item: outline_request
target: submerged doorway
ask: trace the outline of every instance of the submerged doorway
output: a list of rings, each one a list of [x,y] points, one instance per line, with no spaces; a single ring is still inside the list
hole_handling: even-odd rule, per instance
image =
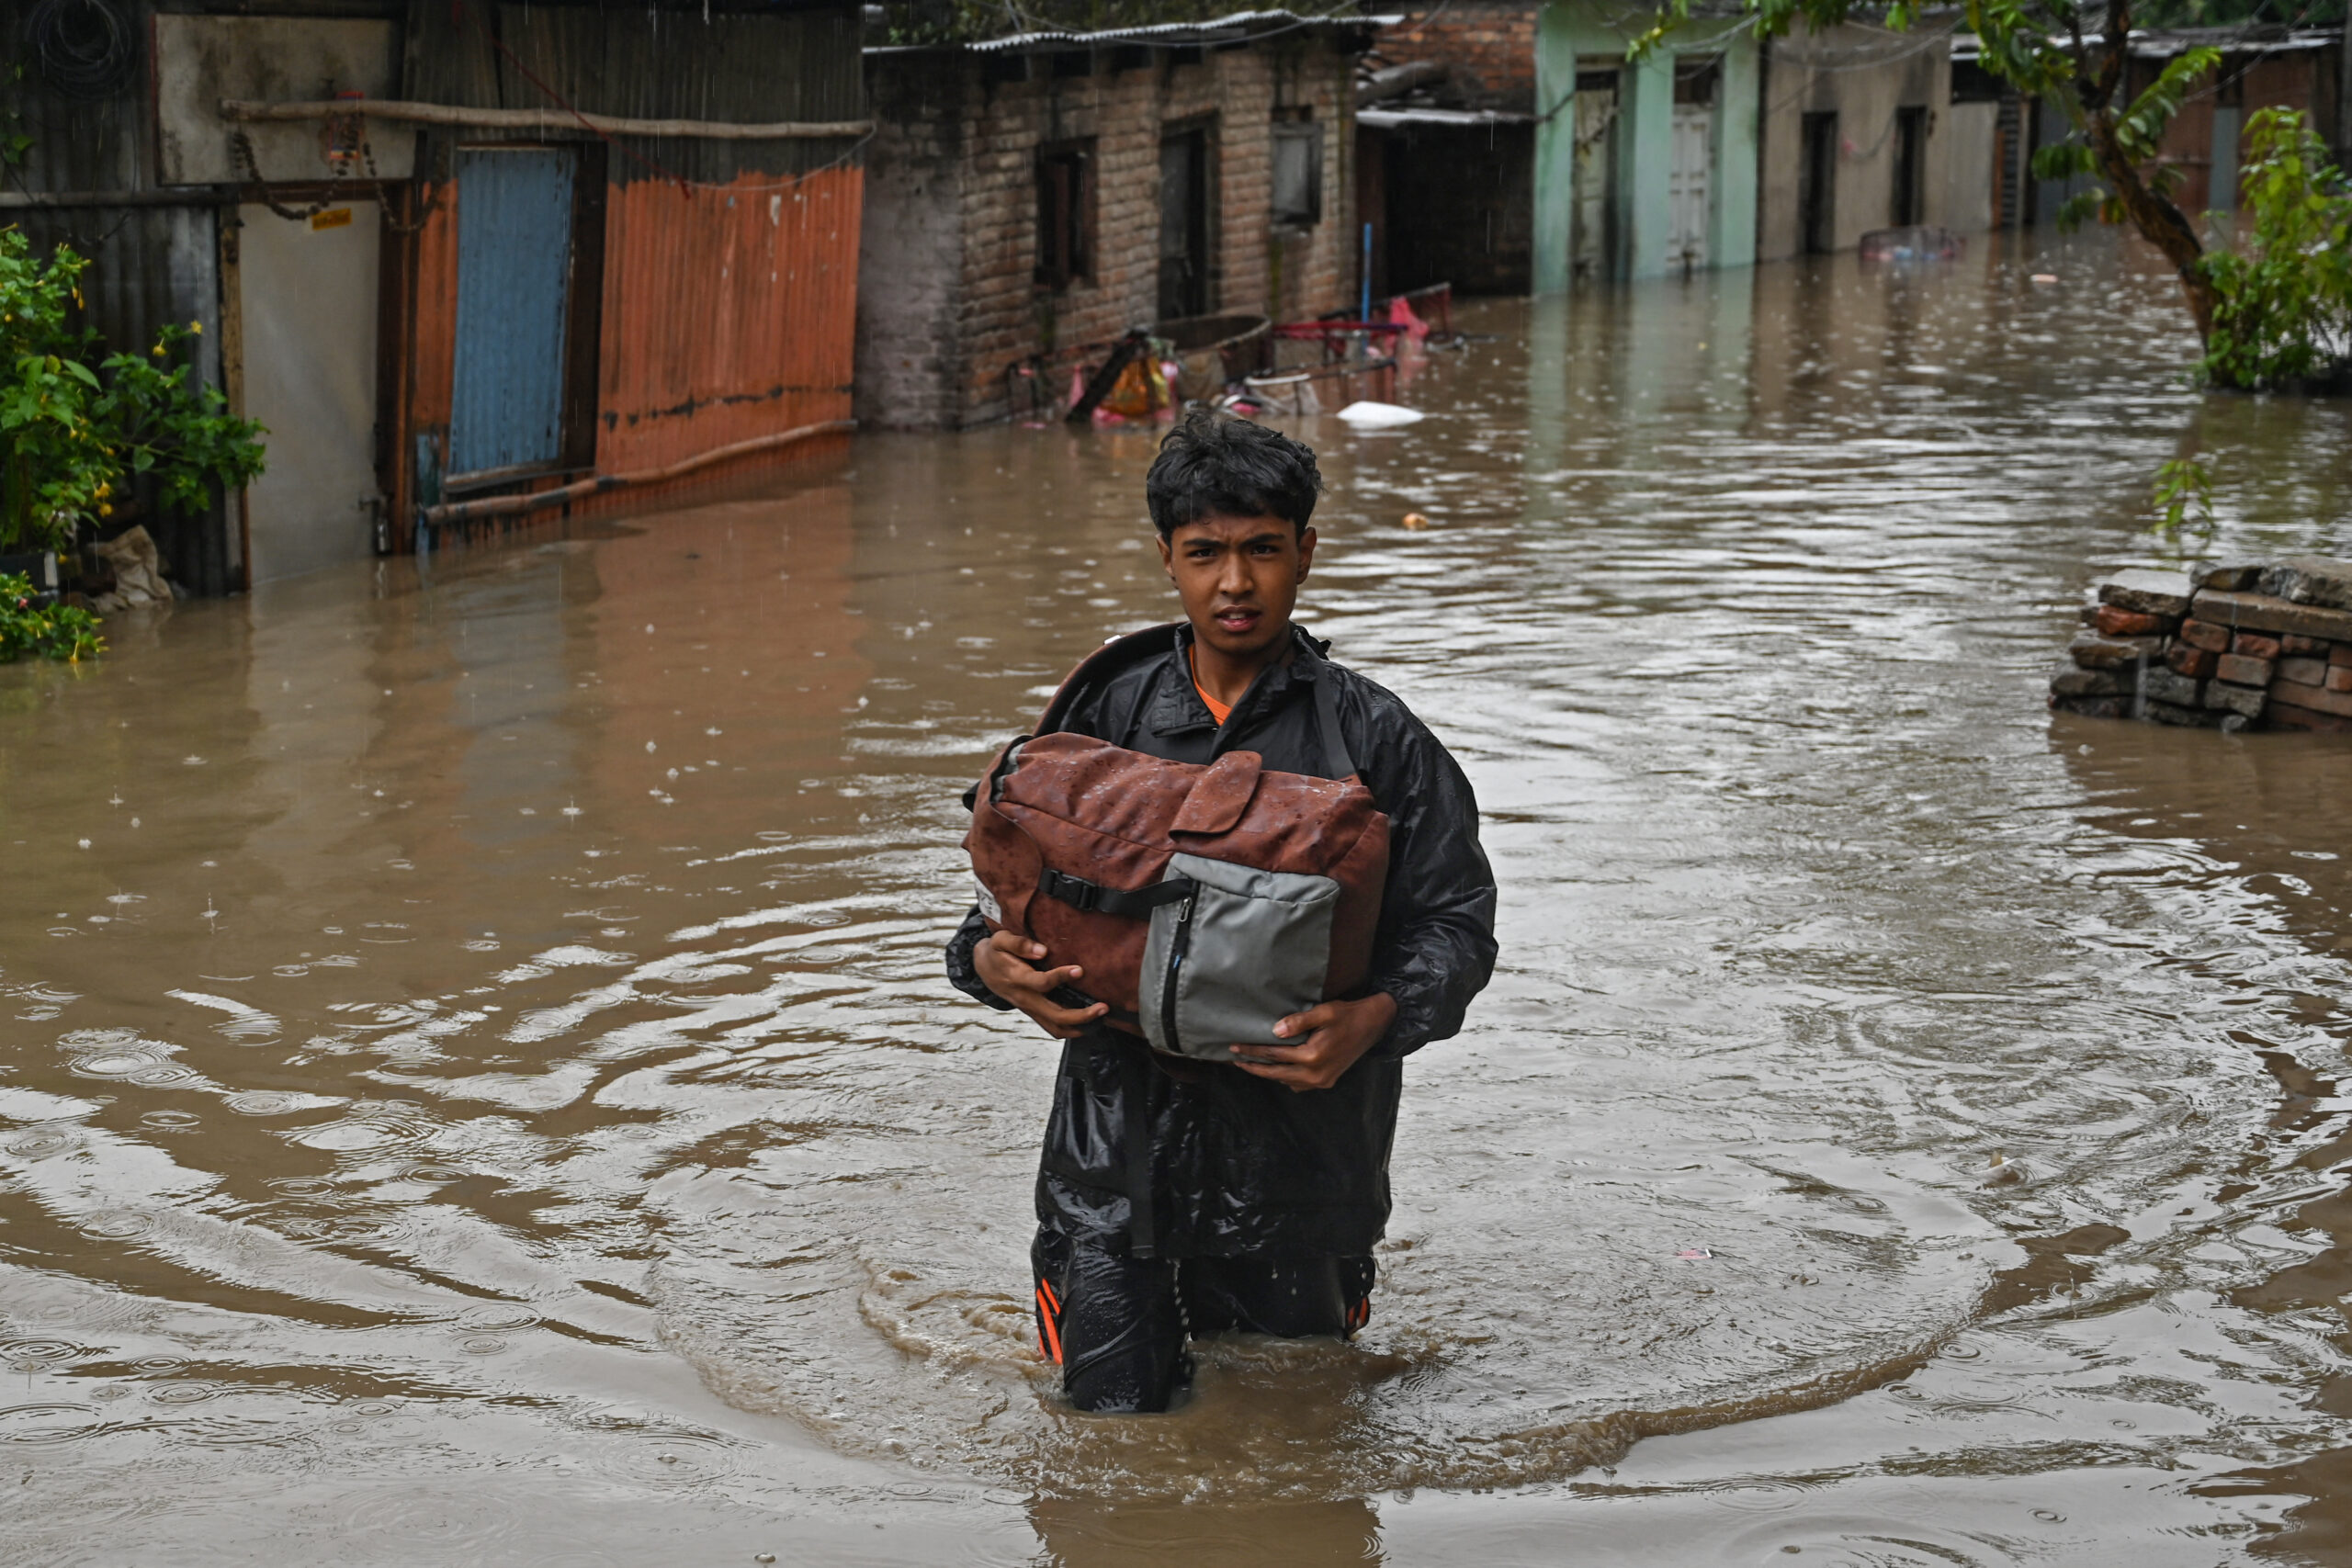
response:
[[[451,482],[525,474],[555,467],[561,461],[572,254],[575,154],[568,148],[516,146],[460,149],[458,160],[458,302],[448,472]]]
[[[375,549],[371,523],[377,489],[375,438],[378,415],[376,373],[379,312],[379,208],[375,201],[353,200],[289,222],[258,202],[238,208],[236,282],[242,323],[245,411],[271,431],[267,468],[246,490],[250,579],[259,582],[365,557]]]
[[[1802,157],[1799,174],[1798,203],[1801,249],[1806,254],[1826,254],[1836,250],[1836,170],[1838,147],[1838,115],[1834,111],[1804,114],[1802,118]]]
[[[1574,115],[1573,172],[1574,192],[1570,256],[1572,279],[1580,283],[1603,281],[1617,275],[1614,221],[1617,119],[1619,72],[1609,70],[1578,70],[1573,96]]]
[[[1669,269],[1679,266],[1686,275],[1708,265],[1716,89],[1721,72],[1719,61],[1710,58],[1679,62],[1676,66],[1668,188],[1669,225],[1666,263]]]
[[[1894,127],[1894,154],[1889,220],[1894,227],[1910,227],[1925,223],[1925,163],[1928,111],[1923,106],[1898,108]]]
[[[1208,131],[1205,128],[1182,130],[1164,136],[1160,144],[1160,221],[1159,252],[1158,319],[1164,321],[1205,315],[1212,310]]]

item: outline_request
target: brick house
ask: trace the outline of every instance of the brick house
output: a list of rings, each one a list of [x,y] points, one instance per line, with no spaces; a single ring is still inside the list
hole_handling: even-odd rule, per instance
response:
[[[1259,11],[1204,21],[1082,33],[1048,30],[978,41],[869,47],[866,83],[877,130],[867,149],[856,329],[855,405],[862,424],[892,428],[957,428],[1001,418],[1063,389],[1071,366],[1136,325],[1219,315],[1306,319],[1344,307],[1362,285],[1353,199],[1353,73],[1376,23],[1362,17],[1305,17]]]

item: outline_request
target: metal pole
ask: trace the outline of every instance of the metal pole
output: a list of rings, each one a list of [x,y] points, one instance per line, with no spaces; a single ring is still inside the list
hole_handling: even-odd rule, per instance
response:
[[[1359,320],[1369,321],[1373,282],[1372,265],[1374,226],[1369,220],[1363,224],[1361,310]]]

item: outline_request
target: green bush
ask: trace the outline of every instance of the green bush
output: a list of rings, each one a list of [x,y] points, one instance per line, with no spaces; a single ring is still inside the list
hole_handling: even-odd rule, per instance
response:
[[[196,386],[184,345],[201,331],[198,323],[164,328],[146,355],[119,353],[102,357],[95,333],[72,325],[82,300],[77,281],[89,262],[62,244],[46,264],[37,258],[21,230],[0,230],[0,552],[70,548],[78,529],[111,515],[128,476],[153,475],[163,506],[187,513],[208,506],[214,487],[244,485],[263,470],[262,425],[232,416],[219,389]]]
[[[86,610],[64,605],[41,606],[29,578],[0,573],[0,662],[9,662],[27,655],[73,662],[105,651],[96,618]]]
[[[2214,291],[2213,330],[2200,367],[2213,383],[2233,388],[2267,389],[2341,374],[2352,351],[2352,194],[2302,112],[2267,107],[2248,117],[2245,130],[2245,159],[2239,176],[2241,216],[2235,243],[2209,252],[2202,265]]]

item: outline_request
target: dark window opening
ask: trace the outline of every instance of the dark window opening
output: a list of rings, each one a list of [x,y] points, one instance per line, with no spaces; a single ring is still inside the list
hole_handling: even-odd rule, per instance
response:
[[[1679,105],[1709,106],[1714,103],[1721,77],[1721,63],[1717,58],[1707,58],[1678,62],[1675,70],[1674,102]]]
[[[1898,107],[1894,129],[1894,167],[1892,173],[1890,220],[1894,227],[1911,227],[1924,222],[1924,162],[1926,150],[1928,110],[1923,107]]]
[[[1313,121],[1280,121],[1272,127],[1272,220],[1278,227],[1305,228],[1319,222],[1324,145],[1322,126]]]
[[[1038,217],[1035,281],[1040,287],[1058,290],[1091,276],[1092,261],[1092,149],[1090,143],[1059,143],[1040,148],[1036,162]]]
[[[1951,100],[1954,103],[1975,102],[1996,102],[2014,95],[2015,90],[1990,73],[1979,62],[1956,60],[1951,62]]]

